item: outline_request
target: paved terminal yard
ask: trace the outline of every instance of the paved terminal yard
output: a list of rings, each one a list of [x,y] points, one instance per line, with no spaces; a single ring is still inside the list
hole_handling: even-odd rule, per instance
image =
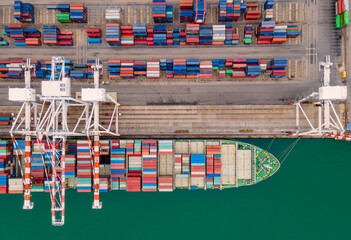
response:
[[[100,58],[104,64],[104,84],[110,91],[118,91],[118,99],[121,104],[120,132],[125,135],[174,135],[176,131],[181,130],[176,134],[201,135],[226,135],[231,136],[278,135],[296,131],[295,106],[285,104],[293,102],[297,97],[306,95],[320,86],[322,74],[318,66],[327,54],[331,56],[331,60],[335,63],[332,72],[332,84],[340,84],[340,73],[337,65],[342,62],[341,32],[334,27],[334,2],[326,0],[286,1],[277,0],[274,9],[274,19],[277,23],[298,24],[302,35],[295,39],[290,39],[282,45],[257,45],[254,36],[252,45],[247,46],[243,44],[244,27],[245,23],[257,25],[260,21],[249,21],[241,20],[233,23],[233,27],[240,35],[239,46],[180,46],[150,47],[110,47],[105,40],[105,25],[104,12],[107,7],[121,7],[124,13],[123,24],[144,23],[153,26],[152,11],[152,0],[110,1],[101,2],[96,0],[78,1],[68,0],[64,3],[86,3],[88,7],[88,24],[61,24],[55,20],[55,10],[47,10],[45,5],[58,2],[53,0],[39,1],[31,0],[36,9],[36,23],[30,27],[41,29],[43,25],[57,25],[62,30],[74,30],[74,47],[52,47],[44,45],[40,47],[14,47],[10,40],[10,46],[1,48],[0,59],[31,58],[41,60],[50,60],[53,55],[63,56],[77,63],[85,63],[87,59]],[[278,80],[265,77],[254,79],[170,79],[163,78],[156,80],[141,78],[126,80],[108,80],[106,71],[108,59],[120,59],[141,60],[167,58],[198,58],[202,59],[225,58],[248,58],[271,59],[275,57],[288,57],[287,77]],[[13,1],[1,0],[0,5],[0,28],[16,22],[13,15]],[[88,46],[85,29],[90,27],[100,27],[103,32],[101,46]],[[15,80],[1,80],[0,85],[0,95],[1,105],[13,105],[6,100],[8,86],[23,86],[23,81]],[[206,25],[218,24],[217,17],[218,1],[208,0]],[[174,4],[175,22],[169,27],[185,27],[185,23],[179,24],[179,1],[167,0],[167,4]],[[92,80],[73,80],[73,91],[78,91],[83,86],[87,86]],[[317,117],[317,110],[312,105],[306,108],[311,117]],[[344,105],[338,105],[337,110],[344,121]],[[34,87],[39,88],[39,80],[34,80]]]
[[[126,137],[203,137],[285,137],[297,131],[296,122],[296,107],[292,105],[222,105],[200,106],[189,105],[167,106],[155,105],[157,106],[122,106],[118,109],[121,114],[118,121],[119,132]],[[318,126],[318,108],[310,104],[305,104],[303,108],[314,126]],[[113,109],[110,105],[103,105],[100,110],[101,114],[100,119],[102,126],[107,127],[109,123]],[[76,109],[69,109],[69,128],[73,129],[75,122],[79,117],[80,112]],[[341,104],[335,106],[336,111],[344,124],[345,117],[344,113],[345,109],[345,105]],[[18,112],[19,107],[15,106],[0,107],[1,113],[13,113]],[[300,132],[309,130],[308,123],[300,112]],[[10,126],[0,126],[0,134],[7,136]]]

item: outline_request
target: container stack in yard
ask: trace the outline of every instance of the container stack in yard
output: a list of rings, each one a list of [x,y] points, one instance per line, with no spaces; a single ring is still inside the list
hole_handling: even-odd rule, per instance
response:
[[[208,27],[201,27],[199,33],[199,44],[202,45],[212,45],[212,28]]]
[[[264,19],[265,21],[269,21],[273,19],[273,9],[266,9],[265,12]]]
[[[80,192],[91,192],[92,190],[92,171],[90,149],[90,143],[86,140],[77,140],[77,191]]]
[[[167,43],[167,33],[166,26],[164,25],[155,25],[153,28],[153,45],[158,46],[165,46]]]
[[[169,23],[173,23],[173,6],[171,5],[168,6],[167,4],[166,9],[166,22]]]
[[[32,4],[28,3],[23,3],[20,1],[14,1],[14,18],[23,23],[34,23],[34,7]]]
[[[124,46],[134,46],[134,38],[133,27],[131,26],[121,26],[121,45]]]
[[[165,23],[167,22],[166,13],[166,1],[164,0],[153,0],[153,19],[155,23]]]
[[[225,31],[225,25],[214,25],[212,26],[213,30],[212,44],[215,45],[224,45],[225,43],[225,36],[226,38]]]
[[[338,0],[335,4],[336,16],[335,21],[336,19],[336,28],[338,29],[342,28],[346,26],[349,26],[350,22],[349,5],[349,1],[347,0]]]
[[[70,4],[70,17],[73,22],[80,23],[87,23],[87,6],[83,4]]]
[[[271,77],[276,78],[278,78],[286,76],[286,71],[285,67],[287,67],[288,60],[286,59],[288,58],[280,57],[278,58],[274,58],[271,62],[272,70]]]
[[[133,26],[133,30],[135,46],[147,46],[147,31],[146,24],[139,23],[141,24],[134,24]]]
[[[242,10],[240,9],[246,9],[245,5],[239,1],[227,0],[221,0],[219,1],[218,12],[218,21],[221,22],[232,21],[236,21],[240,18]]]
[[[245,27],[244,34],[244,44],[247,45],[251,44],[252,43],[252,39],[253,31],[254,30],[253,25],[248,25],[248,23]]]
[[[186,27],[186,44],[189,45],[198,45],[199,43],[199,34],[200,28],[199,24],[187,24]]]
[[[107,8],[105,11],[105,18],[107,22],[121,22],[122,16],[122,9],[120,8]]]
[[[266,0],[264,4],[264,9],[272,9],[274,6],[275,1],[273,0]]]
[[[9,44],[9,42],[8,42],[3,39],[3,37],[0,37],[0,46],[8,46]]]
[[[212,62],[210,61],[201,61],[200,64],[200,70],[199,77],[202,78],[212,78],[213,74],[212,76]]]
[[[8,25],[10,26],[5,26],[5,30],[4,33],[9,37],[14,38],[14,45],[17,46],[41,46],[41,42],[40,37],[41,37],[41,33],[39,30],[35,29],[23,29],[23,25]]]
[[[147,60],[147,65],[146,74],[147,78],[152,79],[156,79],[160,78],[160,61],[158,60]]]
[[[58,4],[56,8],[51,8],[51,5],[49,5],[48,9],[56,9],[60,12],[56,14],[57,21],[61,23],[70,23],[74,22],[79,23],[87,23],[87,6],[83,4]]]
[[[274,21],[264,21],[260,23],[257,33],[257,44],[281,44],[285,42],[286,42],[287,38],[295,38],[299,36],[300,35],[300,31],[298,26],[296,25],[284,25],[282,24],[276,25]]]
[[[142,190],[145,191],[150,191],[154,192],[157,191],[157,142],[154,140],[144,140],[142,143],[142,159],[143,163],[142,176]]]
[[[266,61],[255,59],[215,59],[211,61],[201,61],[198,59],[165,59],[166,67],[166,74],[168,78],[208,78],[213,76],[212,70],[219,70],[219,77],[223,77],[226,75],[221,75],[221,69],[226,67],[227,75],[230,75],[234,78],[238,78],[253,77],[252,74],[254,71],[256,77],[261,75],[261,70],[258,75],[258,69],[266,70],[267,65],[263,66]],[[132,78],[138,74],[134,73],[141,70],[134,67],[137,65],[136,61],[130,60],[108,60],[109,67],[108,70],[110,79],[116,78],[127,77]],[[157,60],[148,60],[148,66],[153,62],[158,65],[153,72],[158,76],[158,72],[162,70]],[[152,78],[150,73],[147,72],[148,78]],[[121,62],[124,62],[124,67],[121,67]],[[246,69],[248,65],[256,67],[250,67]],[[122,70],[123,76],[120,75]],[[152,68],[148,68],[148,72]],[[137,61],[141,63],[141,60]]]
[[[259,10],[258,9],[258,4],[257,2],[255,3],[246,3],[246,7],[251,9],[247,9],[245,15],[245,20],[258,20],[260,16],[261,11]]]
[[[89,44],[99,44],[103,43],[101,41],[101,29],[99,28],[90,28],[86,29],[86,30],[88,37],[88,39],[87,40]]]
[[[44,44],[51,46],[58,46],[56,45],[63,46],[72,46],[73,44],[73,32],[71,31],[60,31],[60,29],[58,27],[54,26],[44,26],[46,25],[43,26]]]
[[[186,62],[186,72],[187,78],[197,78],[199,77],[200,67],[200,63],[199,59],[187,59]]]
[[[57,13],[56,16],[58,22],[63,23],[71,23],[72,21],[70,17],[70,4],[58,4],[57,7],[60,13]]]
[[[192,22],[193,20],[193,0],[180,0],[180,22]]]
[[[107,23],[106,26],[106,39],[107,43],[111,46],[116,46],[120,45],[120,40],[121,32],[119,23]]]

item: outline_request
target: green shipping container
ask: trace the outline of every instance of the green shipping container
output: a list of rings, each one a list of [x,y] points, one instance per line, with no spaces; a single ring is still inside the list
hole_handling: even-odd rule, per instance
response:
[[[251,44],[252,42],[252,40],[250,39],[244,39],[244,44]]]
[[[350,20],[349,11],[345,11],[344,14],[344,25],[349,26],[350,22]]]
[[[339,29],[342,27],[342,18],[341,14],[337,14],[339,15],[336,15],[336,28]]]

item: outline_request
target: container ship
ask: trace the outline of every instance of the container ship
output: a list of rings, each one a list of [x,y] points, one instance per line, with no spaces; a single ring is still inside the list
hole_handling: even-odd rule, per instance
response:
[[[134,140],[100,140],[100,181],[99,188],[100,192],[104,192],[116,190],[124,190],[128,192],[138,192],[142,191],[151,192],[159,191],[168,192],[178,189],[221,189],[252,185],[262,181],[273,175],[280,168],[280,163],[273,155],[262,149],[253,145],[231,140],[171,140],[138,139]],[[91,143],[87,140],[67,140],[66,145],[65,168],[66,188],[73,188],[80,192],[90,192],[94,191],[93,176],[93,157],[91,153]],[[17,159],[12,141],[1,141],[0,159],[1,193],[23,193],[24,186],[20,171],[24,168],[24,162],[21,156]],[[52,187],[50,153],[51,155],[50,145],[44,141],[33,140],[32,147],[30,172],[31,178],[31,192],[50,192]],[[24,149],[25,142],[21,140],[16,140],[20,149]]]

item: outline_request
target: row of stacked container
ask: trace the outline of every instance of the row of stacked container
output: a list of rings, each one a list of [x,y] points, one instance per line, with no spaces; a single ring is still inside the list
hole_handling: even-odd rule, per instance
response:
[[[298,26],[296,25],[287,25],[281,24],[277,25],[276,26],[275,21],[263,21],[259,26],[257,33],[257,44],[281,44],[285,42],[286,42],[287,38],[295,38],[299,36],[300,35],[300,31]]]
[[[163,59],[159,60],[139,60],[135,61],[131,60],[108,60],[108,66],[109,78],[133,78],[137,76],[147,76],[147,78],[159,78],[161,75],[161,70],[166,70],[166,78],[209,78],[213,77],[213,70],[218,70],[219,77],[230,76],[234,78],[257,77],[263,73],[270,76],[273,65],[272,62],[267,63],[265,60],[251,59],[215,59],[210,61],[195,59]],[[282,67],[285,69],[279,69],[282,73],[286,73],[285,66]],[[285,63],[287,63],[287,58],[283,58]],[[272,76],[277,77],[274,73]],[[225,68],[222,70],[218,68]],[[286,74],[280,76],[285,76]]]
[[[88,142],[90,141],[84,140],[77,140],[77,191],[80,192],[91,192],[92,190],[92,172],[91,151],[90,153],[91,143]]]
[[[219,22],[236,21],[240,18],[242,12],[245,12],[246,8],[246,4],[239,1],[227,0],[219,0],[218,13],[218,20]]]
[[[87,40],[89,44],[99,44],[103,43],[101,41],[101,29],[99,28],[90,28],[86,29],[86,30],[88,38]]]
[[[258,20],[260,16],[261,11],[259,10],[258,9],[258,4],[257,2],[255,3],[248,3],[247,2],[246,7],[251,9],[247,9],[245,13],[245,20]]]
[[[347,0],[337,0],[335,4],[336,18],[335,16],[336,22],[336,28],[338,29],[342,28],[346,26],[349,26],[350,22],[349,5],[349,1]]]
[[[80,23],[87,23],[87,6],[83,4],[57,4],[57,9],[61,12],[56,15],[57,19],[58,22],[63,23],[69,23],[73,22]]]
[[[127,183],[127,188],[126,190],[130,192],[137,192],[141,191],[141,186],[142,188],[141,182],[143,165],[142,161],[141,150],[141,140],[127,140],[126,145],[126,154],[128,158],[128,162]]]
[[[170,6],[166,6],[166,1],[164,0],[153,0],[153,18],[155,23],[172,23],[173,21],[173,6],[169,5]]]
[[[212,27],[202,27],[198,24],[187,24],[185,30],[179,30],[178,28],[171,30],[167,30],[165,25],[156,25],[152,28],[147,28],[145,24],[135,24],[132,26],[122,26],[122,39],[120,39],[121,33],[119,24],[107,24],[106,30],[107,34],[106,41],[112,46],[122,45],[125,46],[149,46],[182,45],[237,45],[239,41],[239,34],[234,32],[233,31],[233,24],[219,25],[214,25]],[[267,21],[261,23],[258,29],[258,44],[268,43],[267,39],[271,40],[275,43],[282,43],[282,40],[291,37],[296,37],[300,35],[299,29],[297,25],[293,25],[289,26],[285,25],[277,25],[273,22],[271,23],[275,26],[273,30],[267,29],[266,25],[271,22]],[[253,25],[246,25],[244,41],[245,44],[251,44],[254,29]]]
[[[72,46],[73,44],[73,32],[71,31],[60,31],[60,29],[58,27],[54,26],[44,26],[46,25],[43,26],[44,44],[51,46],[58,46],[56,45],[63,46]]]
[[[142,168],[142,190],[145,191],[153,191],[153,192],[157,190],[157,142],[154,140],[144,140],[142,143],[142,160],[143,164]]]
[[[65,158],[65,165],[66,169],[65,170],[65,174],[66,178],[75,178],[76,176],[76,160],[75,155],[66,155]]]
[[[3,194],[8,192],[8,178],[11,173],[10,161],[12,157],[12,147],[9,141],[0,141],[0,194]]]
[[[41,44],[41,33],[39,30],[35,29],[23,29],[23,25],[8,25],[10,26],[5,26],[5,29],[4,34],[9,37],[14,38],[14,45],[17,46],[40,46]]]
[[[23,23],[34,23],[34,7],[32,4],[28,3],[22,3],[22,1],[14,1],[14,18],[19,21]]]
[[[122,18],[122,9],[120,8],[107,8],[105,11],[105,18],[107,22],[121,22]]]
[[[121,36],[121,32],[119,23],[107,23],[106,26],[106,40],[108,44],[112,46],[116,46],[121,44],[120,40]]]
[[[110,158],[111,168],[111,189],[114,190],[119,190],[120,188],[120,178],[124,178],[126,174],[125,172],[126,164],[126,153],[125,148],[120,148],[119,141],[120,140],[112,140],[111,143],[111,154]]]

